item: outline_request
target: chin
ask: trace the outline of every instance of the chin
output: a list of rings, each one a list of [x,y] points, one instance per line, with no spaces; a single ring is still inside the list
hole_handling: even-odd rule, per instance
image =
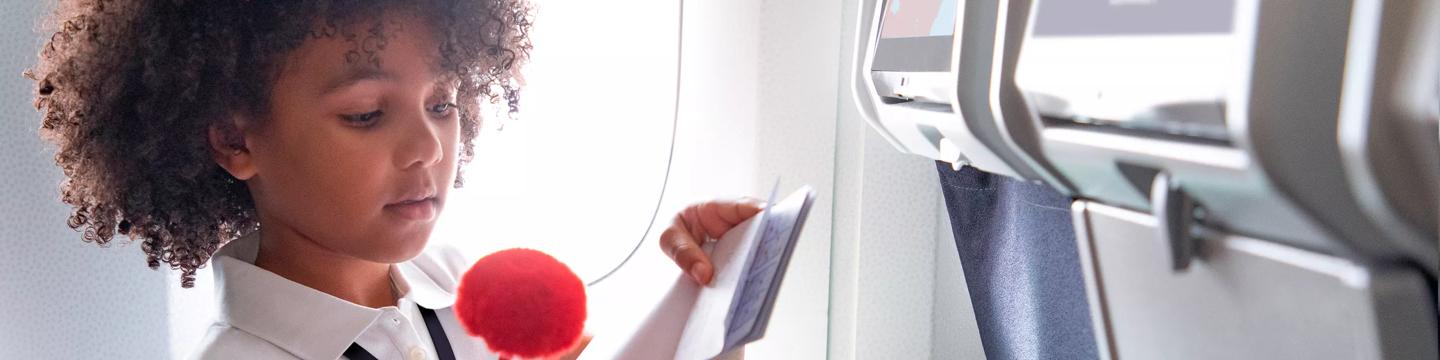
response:
[[[383,238],[377,238],[369,243],[377,245],[368,247],[365,252],[369,253],[368,259],[375,262],[392,263],[398,263],[408,261],[420,255],[428,244],[430,232],[425,230],[422,234],[399,234]]]

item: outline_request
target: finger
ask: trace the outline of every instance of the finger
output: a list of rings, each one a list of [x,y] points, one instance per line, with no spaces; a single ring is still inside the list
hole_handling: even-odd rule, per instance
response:
[[[711,201],[696,206],[698,221],[706,234],[717,239],[722,236],[736,225],[753,216],[760,211],[760,207],[753,203],[733,201]]]
[[[660,236],[660,240],[658,244],[664,253],[673,260],[677,260],[676,256],[678,251],[694,244],[693,236],[688,228],[687,223],[683,218],[683,213],[682,216],[677,216],[672,222],[672,224],[663,231]]]
[[[726,206],[713,202],[707,202],[697,206],[697,211],[699,220],[699,224],[705,233],[715,238],[721,237],[738,222],[729,222],[721,213]]]
[[[713,274],[713,266],[701,248],[699,243],[691,233],[682,215],[676,217],[671,227],[664,232],[661,237],[661,247],[687,275],[700,284],[708,284]]]
[[[701,221],[700,206],[697,204],[688,207],[681,212],[684,223],[692,237],[701,244],[708,240],[707,233],[704,229],[703,225]]]
[[[573,360],[577,359],[586,347],[593,337],[592,335],[586,334],[579,339],[577,345],[570,350],[565,354],[559,357],[560,360]]]
[[[758,199],[746,197],[734,202],[730,203],[731,207],[728,214],[734,218],[733,223],[737,224],[746,220],[754,216],[762,210],[765,205],[764,201]]]

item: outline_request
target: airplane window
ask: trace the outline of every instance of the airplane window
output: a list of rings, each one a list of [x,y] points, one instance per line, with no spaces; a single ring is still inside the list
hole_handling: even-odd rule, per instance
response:
[[[656,210],[671,144],[676,69],[677,3],[672,1],[615,3],[574,0],[536,0],[532,61],[525,68],[520,110],[515,120],[487,112],[483,131],[476,141],[476,157],[465,170],[465,187],[453,190],[431,240],[449,242],[474,258],[510,247],[529,247],[548,252],[569,265],[585,282],[595,281],[620,263],[639,242]]]

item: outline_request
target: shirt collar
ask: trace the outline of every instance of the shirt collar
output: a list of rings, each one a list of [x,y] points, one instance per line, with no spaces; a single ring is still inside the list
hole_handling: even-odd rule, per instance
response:
[[[231,326],[257,336],[303,359],[338,359],[347,347],[380,317],[380,310],[359,305],[310,288],[253,265],[260,244],[257,231],[227,244],[216,253],[212,262],[219,304],[219,319]],[[391,265],[391,277],[398,292],[418,305],[431,309],[441,309],[453,305],[455,296],[452,288],[440,285],[452,283],[451,279],[434,279],[410,261]]]

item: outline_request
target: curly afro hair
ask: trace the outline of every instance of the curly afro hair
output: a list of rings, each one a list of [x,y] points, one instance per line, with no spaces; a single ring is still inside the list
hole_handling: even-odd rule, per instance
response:
[[[232,114],[263,120],[269,104],[268,96],[284,57],[308,38],[339,37],[354,45],[346,61],[371,61],[386,42],[381,16],[388,11],[410,11],[425,15],[439,44],[443,69],[459,80],[458,101],[461,125],[461,166],[473,157],[473,140],[479,131],[481,104],[502,102],[512,114],[517,110],[520,65],[528,59],[532,7],[524,0],[430,0],[408,1],[362,0],[67,0],[57,4],[55,15],[42,25],[53,34],[40,52],[38,63],[24,75],[36,83],[35,107],[43,114],[41,135],[58,147],[55,159],[66,178],[61,187],[61,199],[74,208],[67,225],[83,232],[84,241],[106,245],[118,234],[141,242],[151,269],[165,263],[181,272],[182,287],[193,287],[194,275],[221,245],[259,227],[253,201],[245,185],[228,174],[213,160],[207,134],[213,125],[235,138]]]

